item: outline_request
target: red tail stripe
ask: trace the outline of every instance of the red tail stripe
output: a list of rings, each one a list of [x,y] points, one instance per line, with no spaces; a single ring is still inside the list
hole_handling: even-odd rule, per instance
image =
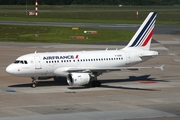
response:
[[[153,28],[151,32],[149,35],[146,39],[142,46],[146,46],[149,41],[152,37],[154,30]]]

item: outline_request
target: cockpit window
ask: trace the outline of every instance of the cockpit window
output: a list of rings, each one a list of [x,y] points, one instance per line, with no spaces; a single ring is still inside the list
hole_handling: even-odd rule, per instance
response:
[[[24,64],[24,62],[22,61],[19,62],[22,64]]]
[[[17,60],[13,63],[17,64],[21,61]]]
[[[27,61],[24,61],[25,64],[27,64]]]
[[[27,64],[29,63],[25,60],[17,60],[13,63],[16,64]]]

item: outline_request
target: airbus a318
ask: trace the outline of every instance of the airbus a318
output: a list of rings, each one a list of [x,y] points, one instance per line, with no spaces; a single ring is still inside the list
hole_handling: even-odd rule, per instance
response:
[[[34,53],[23,55],[16,59],[14,63],[10,64],[6,69],[7,73],[15,76],[26,77],[32,77],[32,87],[36,87],[36,80],[43,80],[56,77],[62,76],[67,78],[67,83],[72,86],[77,86],[89,84],[91,82],[93,87],[98,87],[102,84],[97,79],[98,76],[104,73],[112,71],[125,70],[138,70],[144,68],[158,68],[163,69],[163,66],[159,67],[128,67],[154,57],[158,55],[158,52],[150,50],[150,47],[156,19],[157,13],[155,12],[150,12],[149,14],[137,31],[130,41],[127,46],[122,49],[118,50],[103,50],[85,51],[63,52]]]

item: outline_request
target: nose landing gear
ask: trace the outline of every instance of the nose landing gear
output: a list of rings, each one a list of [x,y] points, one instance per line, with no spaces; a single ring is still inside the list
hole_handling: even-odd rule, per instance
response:
[[[31,87],[34,88],[37,86],[37,81],[36,83],[37,78],[33,77],[32,76],[32,80]]]

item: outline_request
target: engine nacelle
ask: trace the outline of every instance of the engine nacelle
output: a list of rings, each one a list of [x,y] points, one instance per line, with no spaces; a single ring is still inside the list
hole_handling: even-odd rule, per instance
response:
[[[79,86],[87,84],[90,82],[90,75],[87,73],[72,73],[68,75],[67,78],[67,83],[72,86]]]

